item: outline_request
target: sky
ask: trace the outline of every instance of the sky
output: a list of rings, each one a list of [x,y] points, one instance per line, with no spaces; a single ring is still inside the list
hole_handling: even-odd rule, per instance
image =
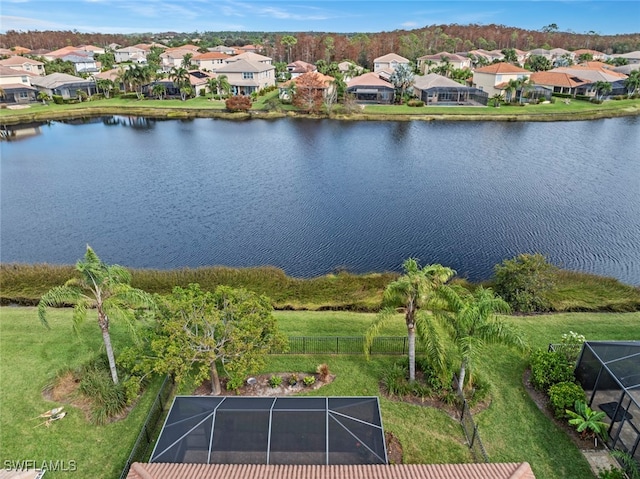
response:
[[[341,33],[354,32],[377,32],[416,28],[440,24],[498,24],[532,30],[540,30],[547,25],[556,24],[560,31],[570,31],[578,33],[595,32],[602,35],[640,32],[640,0],[559,0],[555,1],[535,0],[470,1],[446,0],[434,1],[424,0],[402,1],[352,0],[344,1],[298,0],[0,0],[0,34],[10,30],[76,30],[83,32],[116,33],[235,31],[301,32],[306,31]]]

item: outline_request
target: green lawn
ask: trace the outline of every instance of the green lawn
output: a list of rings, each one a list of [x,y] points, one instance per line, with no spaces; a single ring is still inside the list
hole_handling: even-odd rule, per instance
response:
[[[35,415],[57,405],[42,398],[42,390],[59,369],[78,366],[101,349],[101,338],[95,323],[90,321],[83,325],[77,338],[71,332],[71,310],[50,310],[49,317],[52,330],[48,331],[39,324],[35,308],[5,308],[0,310],[0,460],[76,460],[81,477],[109,478],[117,477],[135,439],[155,391],[150,391],[125,420],[104,426],[92,426],[78,410],[68,406],[69,416],[47,428],[33,428]],[[492,401],[490,407],[475,416],[491,461],[529,461],[538,478],[585,479],[590,473],[587,463],[563,432],[558,430],[536,407],[524,390],[521,379],[526,363],[521,355],[502,348],[487,351],[486,359],[478,369],[492,386]],[[396,402],[381,398],[384,426],[399,438],[404,448],[406,463],[470,462],[471,458],[458,423],[439,410]],[[640,337],[640,313],[574,313],[542,316],[510,317],[511,321],[522,327],[532,347],[543,347],[570,330],[585,334],[588,339],[630,339]],[[312,373],[318,364],[326,362],[337,377],[333,383],[310,394],[322,395],[377,395],[380,374],[398,357],[375,357],[368,363],[360,356],[282,356],[270,356],[265,372],[299,371]],[[361,335],[375,316],[357,313],[296,311],[276,313],[281,328],[287,335]],[[129,340],[127,330],[114,323],[112,333],[116,353]],[[403,318],[399,316],[383,333],[392,335],[404,333]],[[66,477],[66,473],[55,473],[51,477]]]

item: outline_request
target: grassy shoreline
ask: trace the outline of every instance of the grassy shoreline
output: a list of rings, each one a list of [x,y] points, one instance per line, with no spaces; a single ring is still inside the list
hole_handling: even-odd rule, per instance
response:
[[[399,105],[366,105],[361,112],[350,114],[312,115],[291,111],[268,111],[265,101],[273,95],[254,102],[252,110],[246,113],[231,113],[225,110],[224,102],[210,100],[200,97],[183,102],[179,100],[138,100],[117,98],[91,101],[74,104],[54,105],[32,104],[29,108],[14,110],[4,109],[0,110],[0,125],[4,126],[47,121],[95,117],[109,115],[141,116],[150,118],[171,119],[213,118],[235,120],[262,119],[273,119],[286,117],[341,120],[348,121],[549,121],[575,121],[634,116],[640,116],[640,99],[626,100],[611,100],[598,105],[575,99],[569,104],[558,102],[551,104],[528,105],[524,107],[506,105],[500,108],[486,107],[436,107],[432,106],[415,108]]]
[[[217,266],[213,267],[186,268],[169,270],[131,269],[133,286],[152,293],[167,294],[176,286],[186,286],[190,283],[199,283],[204,289],[211,290],[222,284],[234,287],[243,287],[269,297],[274,307],[279,310],[291,310],[376,312],[380,309],[383,290],[399,274],[392,272],[373,272],[365,274],[354,274],[343,271],[306,279],[287,276],[283,270],[273,267],[235,268]],[[552,312],[623,312],[640,311],[640,288],[622,283],[616,279],[578,272],[562,270],[557,275],[557,289],[551,298]],[[10,264],[0,263],[0,305],[14,304],[32,306],[37,304],[41,295],[53,287],[63,284],[77,273],[73,265],[27,264]],[[475,285],[463,279],[454,280],[472,289]],[[482,285],[491,286],[491,281],[485,281]]]

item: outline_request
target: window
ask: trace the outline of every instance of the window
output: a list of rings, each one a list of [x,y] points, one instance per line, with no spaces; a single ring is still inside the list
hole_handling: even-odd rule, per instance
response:
[[[26,76],[23,76],[21,77],[21,81],[24,83],[28,83],[28,76],[24,75]]]
[[[243,79],[253,79],[253,73],[251,72],[243,72]]]
[[[19,98],[22,99],[28,99],[28,92],[25,91],[21,91],[19,94]]]

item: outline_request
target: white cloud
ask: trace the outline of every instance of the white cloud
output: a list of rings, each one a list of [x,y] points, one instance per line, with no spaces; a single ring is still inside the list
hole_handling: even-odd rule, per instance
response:
[[[58,23],[34,18],[17,16],[8,16],[2,15],[0,18],[1,31],[16,30],[52,29],[62,29],[67,27]]]
[[[419,26],[419,23],[418,23],[414,21],[408,21],[400,24],[404,27],[407,28],[415,28]]]

